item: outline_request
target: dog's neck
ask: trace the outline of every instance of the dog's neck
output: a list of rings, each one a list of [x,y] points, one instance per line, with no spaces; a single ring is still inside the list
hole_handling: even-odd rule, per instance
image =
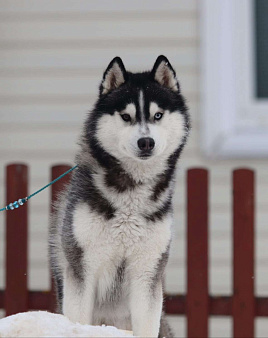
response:
[[[168,166],[167,161],[167,159],[159,158],[156,158],[158,157],[146,160],[137,160],[130,158],[126,158],[122,160],[121,159],[121,164],[124,170],[137,182],[145,182],[154,181],[155,178],[166,170]]]

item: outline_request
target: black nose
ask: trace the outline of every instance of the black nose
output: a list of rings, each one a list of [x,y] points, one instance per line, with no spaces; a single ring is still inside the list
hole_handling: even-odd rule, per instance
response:
[[[137,143],[138,143],[139,150],[140,149],[144,151],[152,150],[153,149],[155,145],[155,141],[151,138],[140,138]]]

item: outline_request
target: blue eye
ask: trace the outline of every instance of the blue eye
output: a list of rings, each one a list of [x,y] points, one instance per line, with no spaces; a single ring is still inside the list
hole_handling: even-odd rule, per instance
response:
[[[121,115],[122,119],[126,122],[132,121],[131,120],[131,118],[129,114],[125,114]]]
[[[162,118],[163,114],[164,113],[157,112],[154,116],[154,120],[160,120]]]

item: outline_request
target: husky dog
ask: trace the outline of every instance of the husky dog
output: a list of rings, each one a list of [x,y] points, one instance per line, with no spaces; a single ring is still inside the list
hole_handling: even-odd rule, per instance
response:
[[[174,187],[176,164],[186,142],[190,127],[190,123],[186,105],[174,70],[166,57],[159,55],[151,72],[133,73],[126,71],[122,61],[119,57],[113,59],[104,73],[99,90],[99,97],[93,109],[85,122],[80,150],[76,157],[77,168],[73,174],[71,181],[62,195],[53,215],[50,230],[50,262],[56,286],[59,310],[71,320],[83,324],[102,325],[113,325],[121,329],[133,330],[135,336],[150,337],[171,337],[172,333],[162,313],[163,299],[163,274],[168,259],[171,237],[172,213],[172,198]]]

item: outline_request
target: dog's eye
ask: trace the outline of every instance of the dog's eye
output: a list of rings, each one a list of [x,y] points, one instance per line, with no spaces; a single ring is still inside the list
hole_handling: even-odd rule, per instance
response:
[[[122,117],[122,119],[127,122],[131,121],[131,118],[129,114],[124,114],[120,116]]]
[[[163,113],[158,112],[154,115],[154,119],[156,120],[160,120],[162,118],[163,114]]]

